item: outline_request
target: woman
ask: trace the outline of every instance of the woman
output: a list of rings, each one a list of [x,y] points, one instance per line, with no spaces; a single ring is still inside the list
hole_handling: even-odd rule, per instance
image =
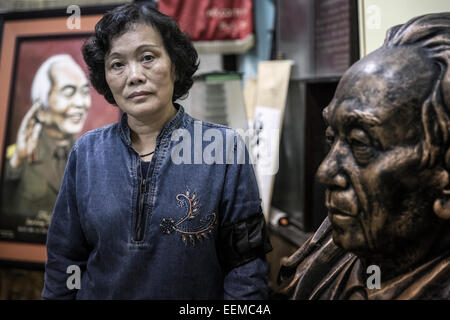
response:
[[[124,113],[120,122],[89,132],[79,139],[71,151],[62,185],[56,203],[47,239],[47,259],[43,298],[114,299],[263,299],[268,297],[266,252],[271,249],[267,238],[255,177],[251,163],[178,164],[174,159],[174,148],[179,147],[176,134],[193,135],[199,124],[202,130],[213,129],[226,136],[226,127],[193,120],[175,100],[186,95],[193,82],[192,77],[198,66],[197,54],[190,41],[179,29],[175,21],[147,5],[132,3],[117,8],[105,15],[96,26],[94,37],[83,45],[83,52],[93,86],[111,103],[118,106]],[[76,265],[81,271],[81,283],[74,282],[70,285],[68,270],[74,270]],[[234,138],[232,149],[237,153],[247,150]],[[183,150],[197,159],[196,147]]]

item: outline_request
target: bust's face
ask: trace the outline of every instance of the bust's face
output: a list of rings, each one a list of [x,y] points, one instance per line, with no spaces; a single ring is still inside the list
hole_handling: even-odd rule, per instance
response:
[[[436,222],[432,207],[439,188],[437,185],[438,175],[443,172],[439,168],[425,169],[421,167],[424,133],[421,114],[423,103],[430,93],[436,76],[436,68],[417,49],[405,48],[383,48],[366,57],[351,67],[341,79],[334,98],[324,112],[324,118],[328,124],[327,137],[331,145],[331,149],[319,168],[317,175],[321,183],[326,185],[326,203],[329,218],[333,226],[333,240],[339,246],[358,255],[370,252],[393,252],[400,246],[419,241],[428,234],[429,230]]]

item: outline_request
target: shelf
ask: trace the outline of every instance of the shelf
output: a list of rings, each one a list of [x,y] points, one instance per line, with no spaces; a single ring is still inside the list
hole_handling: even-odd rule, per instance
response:
[[[278,224],[279,219],[283,217],[288,217],[290,216],[277,208],[271,207],[271,217],[268,227],[269,231],[286,241],[295,246],[299,247],[314,233],[309,233],[304,231],[300,229],[301,223],[294,221],[287,226],[282,226]]]

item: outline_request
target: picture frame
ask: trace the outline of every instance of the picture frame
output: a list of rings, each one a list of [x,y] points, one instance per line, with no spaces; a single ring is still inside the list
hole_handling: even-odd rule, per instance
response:
[[[31,83],[37,70],[47,58],[59,54],[69,54],[84,72],[87,80],[87,67],[82,59],[81,48],[82,43],[93,33],[95,25],[106,11],[113,9],[116,5],[89,7],[76,7],[74,12],[67,8],[38,11],[16,12],[0,14],[0,193],[0,199],[5,205],[10,199],[2,199],[2,191],[7,190],[5,174],[11,151],[17,137],[17,133],[24,116],[31,107]],[[9,224],[8,218],[4,218],[0,225],[0,263],[19,265],[31,265],[43,267],[47,258],[46,253],[44,227],[32,225],[25,229],[20,225]],[[77,138],[87,131],[120,120],[120,110],[108,104],[105,99],[94,90],[89,83],[90,105],[82,130],[73,138]],[[3,209],[0,202],[0,218],[8,216],[9,209]],[[32,233],[38,230],[35,237]],[[78,19],[74,25],[73,19]],[[74,16],[77,11],[80,15]],[[2,227],[2,223],[8,225]]]

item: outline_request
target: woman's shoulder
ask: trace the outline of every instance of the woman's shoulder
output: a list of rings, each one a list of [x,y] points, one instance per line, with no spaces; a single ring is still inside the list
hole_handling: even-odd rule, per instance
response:
[[[232,128],[221,124],[209,122],[204,120],[198,119],[191,116],[189,116],[185,118],[187,120],[189,125],[193,126],[194,125],[202,125],[203,127],[210,128],[214,128],[222,130],[233,130]]]
[[[119,122],[110,124],[85,132],[76,142],[74,148],[78,148],[83,146],[87,146],[100,144],[100,145],[104,143],[104,140],[110,139],[118,134],[118,128]]]
[[[190,129],[194,130],[197,127],[202,129],[203,132],[209,129],[214,129],[218,130],[224,134],[231,134],[229,133],[235,134],[236,132],[234,129],[228,126],[222,124],[214,123],[199,119],[193,117],[188,114],[187,113],[184,120],[185,124],[184,126],[186,129]]]

